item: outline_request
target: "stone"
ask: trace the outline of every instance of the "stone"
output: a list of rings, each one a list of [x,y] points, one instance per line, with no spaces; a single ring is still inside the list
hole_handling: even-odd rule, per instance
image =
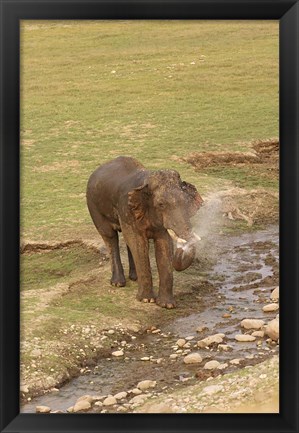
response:
[[[49,413],[51,412],[51,408],[47,406],[39,405],[41,406],[36,406],[36,413]]]
[[[127,392],[123,391],[124,392],[120,392],[114,395],[114,397],[116,400],[120,400],[126,398],[127,396]]]
[[[219,362],[215,360],[210,360],[212,361],[208,361],[204,366],[204,370],[205,369],[211,370],[216,369],[220,366],[220,362]]]
[[[268,304],[264,306],[263,307],[263,311],[266,312],[273,312],[278,310],[279,309],[279,305],[276,303],[270,303],[272,304]]]
[[[148,408],[146,410],[147,413],[172,413],[174,412],[172,408],[165,403],[161,402],[162,403],[157,403],[153,404]]]
[[[137,384],[137,388],[141,390],[146,390],[150,388],[154,388],[155,387],[157,382],[152,380],[144,380],[142,381]]]
[[[219,333],[220,334],[215,334],[207,337],[197,342],[198,347],[203,348],[208,347],[213,344],[218,344],[223,342],[223,338],[225,337],[225,334]]]
[[[111,395],[110,395],[103,401],[103,405],[106,406],[110,406],[116,404],[117,402],[116,398]]]
[[[235,335],[235,340],[239,341],[240,342],[251,342],[256,340],[256,337],[253,336],[248,334],[239,334]]]
[[[143,357],[141,358],[140,359],[140,360],[145,361],[150,361],[150,358],[148,357]]]
[[[231,363],[229,364],[235,365],[239,365],[241,360],[243,359],[240,358],[237,358],[233,359],[229,361]]]
[[[256,331],[252,332],[252,333],[251,335],[255,337],[258,337],[263,338],[265,333],[266,332],[259,330],[261,331]]]
[[[92,397],[92,402],[95,402],[104,400],[107,396],[108,395],[95,395],[93,396]]]
[[[42,351],[39,349],[35,349],[31,351],[31,356],[35,358],[40,357],[42,355]]]
[[[224,390],[224,387],[221,385],[212,385],[208,386],[203,389],[203,393],[207,394],[208,395],[212,395]]]
[[[273,300],[279,300],[279,287],[276,287],[271,293],[270,298]]]
[[[145,394],[141,394],[139,395],[138,395],[132,398],[129,402],[131,404],[142,404],[147,397],[147,395]]]
[[[219,344],[218,347],[219,350],[225,351],[229,351],[233,349],[231,346],[224,344]]]
[[[91,403],[87,400],[81,400],[77,402],[76,403],[73,408],[73,412],[76,413],[81,411],[85,411],[91,408]]]
[[[123,350],[120,350],[112,352],[112,356],[117,357],[123,356],[124,354]]]
[[[177,354],[172,354],[168,357],[171,359],[177,359],[179,355]]]
[[[66,409],[68,410],[65,410],[69,413],[73,413],[74,411],[74,406],[72,406]]]
[[[185,364],[189,364],[200,363],[202,361],[202,357],[197,353],[191,353],[184,357],[184,362]]]
[[[20,392],[24,393],[28,393],[29,391],[28,386],[24,385],[21,385],[20,388]]]
[[[131,393],[135,394],[133,395],[138,395],[142,393],[142,391],[140,389],[136,388],[135,388],[131,390]]]
[[[119,406],[117,409],[117,412],[126,412],[127,408],[126,410],[126,407],[122,406]]]
[[[199,326],[196,330],[196,332],[200,333],[206,330],[208,330],[208,327],[204,326]]]
[[[92,396],[88,395],[85,395],[81,396],[81,397],[77,399],[76,403],[80,402],[81,401],[89,401],[87,402],[92,403],[94,400]]]
[[[95,404],[95,406],[102,407],[103,405],[104,404],[100,401],[96,401]]]
[[[220,364],[217,368],[218,370],[222,370],[228,367],[228,364],[227,363],[224,363]]]
[[[264,326],[265,322],[263,320],[257,319],[245,319],[241,321],[241,327],[245,328],[246,329],[260,329]]]
[[[110,331],[109,329],[107,333],[110,335],[112,335],[116,332],[115,331],[111,329]]]
[[[178,347],[182,347],[186,344],[186,340],[181,338],[182,339],[177,340],[176,344]]]
[[[271,338],[272,340],[277,341],[279,338],[279,320],[280,319],[276,318],[274,319],[268,323],[265,329],[265,334]]]

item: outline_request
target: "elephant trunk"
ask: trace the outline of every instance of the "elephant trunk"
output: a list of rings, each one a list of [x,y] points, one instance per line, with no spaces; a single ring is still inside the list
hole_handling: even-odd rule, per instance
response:
[[[173,266],[176,271],[182,271],[188,268],[192,263],[195,257],[196,249],[195,245],[198,240],[200,240],[200,237],[193,233],[192,236],[188,241],[184,239],[177,237],[174,233],[169,233],[172,238],[176,241],[176,246],[174,251],[173,262]]]

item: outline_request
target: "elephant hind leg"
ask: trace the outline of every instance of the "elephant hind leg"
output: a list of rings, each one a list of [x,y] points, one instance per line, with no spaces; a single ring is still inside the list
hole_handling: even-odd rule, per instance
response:
[[[112,276],[110,282],[113,286],[122,287],[126,285],[126,281],[123,268],[121,261],[120,255],[119,244],[118,232],[114,230],[111,222],[104,216],[99,213],[96,208],[92,203],[88,203],[89,210],[94,223],[106,246],[108,250],[111,262],[111,268]]]
[[[128,258],[129,264],[129,277],[132,281],[136,281],[137,279],[137,274],[135,265],[134,260],[130,249],[127,245]]]

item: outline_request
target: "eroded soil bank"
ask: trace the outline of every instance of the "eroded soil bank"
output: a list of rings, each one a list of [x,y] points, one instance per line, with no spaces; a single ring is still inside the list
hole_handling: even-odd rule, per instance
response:
[[[89,342],[85,347],[78,348],[81,358],[81,368],[74,370],[76,378],[62,381],[54,384],[44,395],[36,398],[29,396],[30,392],[22,393],[23,403],[21,412],[35,412],[36,406],[43,405],[50,407],[52,411],[72,411],[77,399],[85,395],[94,396],[88,411],[99,412],[132,412],[143,406],[147,400],[163,399],[174,392],[183,393],[188,389],[217,376],[231,374],[240,369],[263,362],[278,352],[278,343],[269,339],[266,335],[253,338],[251,342],[239,342],[234,339],[237,334],[252,334],[254,330],[241,328],[240,323],[245,318],[260,319],[267,323],[277,316],[278,307],[269,312],[264,312],[261,307],[271,302],[271,292],[278,284],[278,226],[271,226],[267,230],[249,233],[238,236],[219,236],[213,239],[213,247],[206,251],[204,242],[199,250],[197,262],[193,268],[176,280],[176,291],[179,308],[170,312],[163,310],[156,306],[138,304],[139,309],[151,312],[143,322],[143,327],[129,329],[124,322],[109,323],[109,327],[104,328],[85,326],[84,331],[88,342],[93,339],[99,339],[101,349],[88,359]],[[199,347],[197,342],[213,334],[224,334],[222,344],[213,344],[207,347]],[[137,384],[144,380],[156,381],[155,386],[143,392],[136,391]],[[191,353],[198,353],[201,357],[201,362],[194,364],[185,364],[184,357]],[[112,396],[124,391],[127,395],[113,404],[105,405],[106,396]],[[207,361],[218,361],[217,367],[211,369],[205,368]],[[45,357],[41,352],[34,364],[42,363]],[[276,390],[278,377],[269,386]],[[185,343],[182,347],[177,344],[179,339],[185,339]],[[138,317],[134,325],[142,323]],[[198,410],[209,410],[207,406]],[[89,283],[95,285],[95,279]]]

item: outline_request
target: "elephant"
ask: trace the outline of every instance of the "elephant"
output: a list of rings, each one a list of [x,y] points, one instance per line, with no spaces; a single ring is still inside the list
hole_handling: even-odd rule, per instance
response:
[[[118,232],[122,232],[127,248],[129,267],[129,278],[138,282],[137,300],[145,302],[154,302],[161,307],[172,308],[176,306],[173,294],[173,268],[178,271],[182,271],[190,266],[194,259],[196,250],[195,245],[200,238],[192,232],[191,220],[204,201],[193,184],[182,181],[178,172],[170,169],[160,170],[148,170],[134,158],[126,156],[120,156],[98,167],[91,175],[88,181],[86,195],[89,212],[96,228],[103,239],[110,256],[112,277],[110,283],[115,286],[122,287],[126,285],[126,281],[120,256]],[[149,253],[149,239],[154,239],[155,255],[159,277],[159,291],[157,297],[154,295]]]

